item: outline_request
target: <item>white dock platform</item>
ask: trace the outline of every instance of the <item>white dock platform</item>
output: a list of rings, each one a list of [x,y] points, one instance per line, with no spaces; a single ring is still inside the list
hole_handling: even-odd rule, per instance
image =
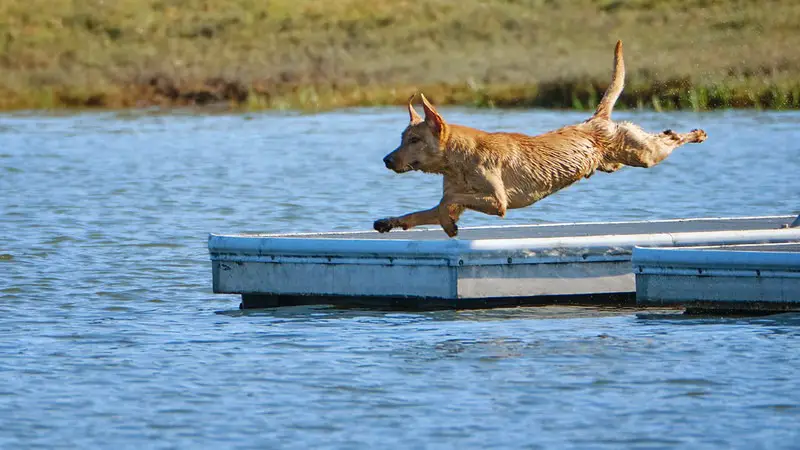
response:
[[[800,238],[800,228],[787,228],[796,216],[715,218],[603,223],[590,223],[462,228],[457,239],[450,239],[439,229],[404,231],[381,234],[374,232],[255,235],[210,235],[208,245],[212,265],[214,293],[242,294],[242,308],[308,304],[325,304],[418,309],[477,308],[539,304],[635,304],[635,278],[631,269],[631,256],[634,246],[661,247],[783,242]]]
[[[654,306],[679,303],[684,305],[689,313],[717,312],[734,313],[750,313],[800,311],[800,239],[793,242],[778,244],[715,246],[696,248],[635,248],[632,257],[636,280],[637,304],[645,306]]]

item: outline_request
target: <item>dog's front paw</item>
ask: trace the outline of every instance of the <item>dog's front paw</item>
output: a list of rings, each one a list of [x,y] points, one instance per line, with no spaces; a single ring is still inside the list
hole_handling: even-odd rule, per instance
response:
[[[394,219],[390,218],[381,219],[374,221],[373,228],[380,233],[384,233],[388,232],[395,227]]]
[[[442,224],[441,225],[444,231],[448,236],[452,238],[457,236],[458,232],[458,228],[454,221],[450,221]]]

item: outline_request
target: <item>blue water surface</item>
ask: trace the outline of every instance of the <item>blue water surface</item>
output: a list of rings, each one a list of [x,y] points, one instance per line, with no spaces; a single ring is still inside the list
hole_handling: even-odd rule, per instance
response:
[[[408,116],[399,107],[310,114],[87,113],[58,116],[35,113],[0,116],[0,448],[455,448],[800,448],[800,316],[789,314],[757,318],[685,317],[676,312],[557,307],[409,313],[306,307],[240,312],[236,296],[212,294],[206,239],[208,232],[272,232],[370,229],[373,219],[433,206],[440,198],[441,180],[425,174],[392,174],[380,159],[395,147]],[[800,194],[800,114],[753,112],[673,113],[619,112],[616,118],[633,120],[652,130],[705,128],[709,141],[680,148],[659,167],[595,175],[527,209],[510,211],[506,219],[467,212],[461,226],[581,221],[797,214]],[[537,133],[586,118],[582,113],[541,111],[442,109],[447,120],[486,129]]]

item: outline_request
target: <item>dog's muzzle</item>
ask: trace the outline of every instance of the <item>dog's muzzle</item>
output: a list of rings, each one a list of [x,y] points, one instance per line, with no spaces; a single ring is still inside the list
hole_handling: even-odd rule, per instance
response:
[[[390,153],[382,160],[387,168],[397,173],[402,173],[418,169],[420,165],[419,161],[414,161],[410,164],[406,164],[402,165],[394,158],[394,154]]]

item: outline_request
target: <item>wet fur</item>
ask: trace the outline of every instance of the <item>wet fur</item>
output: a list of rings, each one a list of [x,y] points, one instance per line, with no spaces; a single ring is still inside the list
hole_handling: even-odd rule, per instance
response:
[[[439,224],[450,237],[457,236],[457,221],[466,208],[503,217],[508,209],[525,207],[584,178],[588,178],[596,171],[613,172],[624,166],[651,167],[663,161],[674,149],[687,143],[702,143],[707,137],[705,131],[697,130],[681,134],[669,130],[656,134],[649,133],[633,123],[611,121],[611,112],[624,86],[624,66],[621,40],[616,45],[612,81],[593,116],[584,122],[536,136],[515,133],[489,132],[445,122],[432,105],[421,95],[425,117],[418,116],[412,105],[413,95],[408,104],[410,123],[403,132],[400,146],[383,159],[387,167],[399,173],[415,170],[443,175],[443,195],[439,204],[430,209],[375,221],[374,228],[380,232],[387,232],[394,228],[408,229],[416,226]]]

